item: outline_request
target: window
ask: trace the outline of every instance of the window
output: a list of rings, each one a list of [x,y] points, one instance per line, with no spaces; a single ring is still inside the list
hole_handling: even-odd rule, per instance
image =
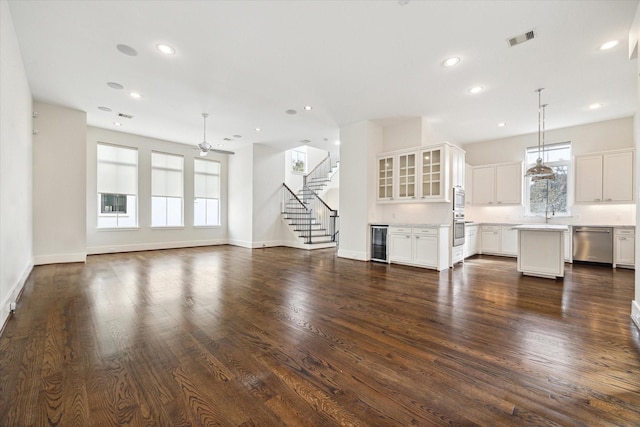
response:
[[[160,227],[183,226],[183,157],[181,156],[156,152],[152,152],[151,160],[152,178],[152,227]]]
[[[199,159],[194,159],[194,226],[215,226],[220,225],[220,163],[215,161]]]
[[[306,173],[306,152],[296,150],[292,150],[291,154],[292,162],[292,171],[299,173]]]
[[[544,164],[552,168],[556,176],[555,180],[533,180],[530,178],[526,178],[526,203],[527,215],[536,216],[569,215],[568,194],[568,181],[570,173],[571,161],[571,142],[553,144],[545,145],[543,154],[541,153]],[[538,157],[538,147],[529,147],[526,154],[527,164],[527,168],[534,166]]]
[[[97,221],[97,228],[124,228],[137,227],[137,200],[138,178],[138,153],[136,149],[100,143],[97,146],[97,190],[98,194]]]

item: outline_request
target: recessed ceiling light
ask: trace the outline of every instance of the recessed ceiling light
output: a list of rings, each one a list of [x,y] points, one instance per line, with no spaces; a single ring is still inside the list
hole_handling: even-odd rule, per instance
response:
[[[256,128],[255,129],[256,132],[260,132],[262,129],[258,127]]]
[[[238,138],[242,138],[242,136],[240,135],[235,134],[237,135],[233,135],[233,138],[240,139]]]
[[[600,103],[595,103],[588,106],[588,109],[593,110],[601,108],[604,105]]]
[[[485,89],[481,86],[476,86],[469,89],[468,92],[472,94],[477,94],[483,91]]]
[[[335,143],[335,145],[340,145],[340,140],[336,140]]]
[[[122,123],[118,122],[114,122],[112,123],[116,126],[122,126]]]
[[[224,144],[218,144],[218,147],[224,147]]]
[[[137,56],[138,53],[135,49],[130,46],[122,44],[119,44],[116,46],[117,50],[126,55],[131,56]]]
[[[108,82],[107,84],[110,88],[118,90],[120,90],[124,88],[124,86],[118,83],[114,82]]]
[[[444,60],[445,61],[441,64],[446,67],[451,67],[459,63],[460,62],[460,58],[458,57],[451,57]]]
[[[304,110],[308,111],[312,110],[312,106],[307,105],[307,106],[304,107]]]
[[[138,99],[142,97],[142,95],[138,92],[130,92],[129,96],[130,95],[133,98]]]
[[[505,122],[500,122],[502,123],[498,123],[498,127],[504,127],[508,124]]]
[[[613,40],[605,43],[600,46],[600,50],[607,50],[612,48],[618,45],[618,40]]]
[[[285,111],[286,114],[293,115],[297,114],[297,111],[292,109],[290,109]]]
[[[106,112],[111,112],[112,110],[111,108],[104,106],[99,106],[98,109]]]
[[[165,44],[164,44],[160,43],[162,44],[157,44],[156,47],[160,52],[167,55],[171,55],[175,54],[176,51],[175,50],[172,46]]]

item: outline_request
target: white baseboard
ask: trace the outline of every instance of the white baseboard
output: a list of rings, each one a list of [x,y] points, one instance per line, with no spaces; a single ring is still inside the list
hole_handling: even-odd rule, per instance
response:
[[[18,299],[30,274],[34,267],[34,260],[31,259],[20,277],[16,283],[15,282],[7,295],[0,303],[0,334],[4,331],[4,327],[11,313],[9,307],[11,303],[17,302]]]
[[[39,255],[34,256],[34,264],[37,265],[53,264],[62,263],[82,263],[86,262],[86,257],[87,253],[73,253],[69,254],[61,254]]]
[[[171,242],[147,243],[137,244],[98,246],[87,248],[87,253],[90,255],[111,253],[130,252],[165,249],[184,248],[192,247],[209,246],[222,245],[230,243],[225,239],[218,239],[214,240],[205,240],[193,241]]]
[[[363,261],[369,261],[368,257],[366,252],[348,251],[341,249],[339,249],[337,255],[337,256],[342,258],[346,258]]]
[[[635,301],[632,301],[631,313],[631,317],[635,325],[640,329],[640,304],[639,302],[634,300]]]

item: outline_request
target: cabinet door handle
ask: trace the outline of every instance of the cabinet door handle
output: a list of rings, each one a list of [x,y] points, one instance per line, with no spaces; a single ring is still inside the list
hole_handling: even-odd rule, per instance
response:
[[[612,198],[608,198],[606,199],[604,200],[606,201],[612,201]]]
[[[416,239],[420,239],[420,236],[415,236]]]
[[[409,235],[404,236],[407,238],[408,238],[412,237]]]
[[[626,237],[620,237],[617,239],[622,240],[626,240]]]
[[[600,202],[602,200],[598,198],[593,200],[596,202]]]

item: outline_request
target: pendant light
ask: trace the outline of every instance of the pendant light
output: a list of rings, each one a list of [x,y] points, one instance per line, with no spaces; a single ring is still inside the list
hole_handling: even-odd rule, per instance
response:
[[[551,168],[543,164],[542,160],[542,156],[544,152],[544,117],[547,104],[543,105],[541,103],[541,94],[543,87],[536,90],[538,94],[538,157],[535,165],[527,170],[524,177],[530,177],[533,181],[542,180],[555,180],[555,174]]]

